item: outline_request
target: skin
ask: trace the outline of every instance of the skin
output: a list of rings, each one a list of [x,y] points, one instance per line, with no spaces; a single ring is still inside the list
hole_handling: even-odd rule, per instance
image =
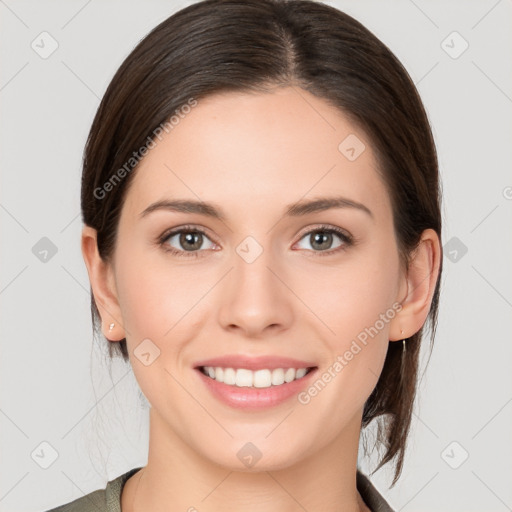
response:
[[[259,94],[230,93],[204,98],[140,163],[123,205],[115,254],[109,265],[97,253],[95,229],[83,227],[82,249],[105,335],[112,341],[126,338],[135,377],[151,405],[148,465],[129,479],[122,493],[122,512],[149,510],[287,512],[302,510],[347,511],[368,510],[356,489],[357,452],[364,404],[378,381],[389,342],[409,337],[422,328],[428,314],[439,269],[440,243],[435,231],[426,229],[407,273],[400,267],[390,200],[378,171],[369,139],[338,110],[302,89],[287,87]],[[233,409],[216,400],[200,381],[193,367],[199,360],[227,354],[280,355],[316,362],[320,374],[348,349],[352,341],[398,301],[403,307],[318,395],[305,405],[293,398],[286,403],[257,412]],[[223,210],[225,222],[198,214],[159,210],[139,219],[139,213],[156,200],[179,198],[214,202]],[[335,208],[298,217],[285,217],[285,204],[337,194],[366,205],[374,216],[354,208]],[[166,252],[157,240],[166,230],[191,224],[206,231],[198,258],[190,257],[176,235],[164,243],[186,254],[183,258]],[[348,246],[336,235],[318,249],[309,233],[323,223],[349,232],[357,242]],[[355,134],[367,147],[355,161],[349,161],[337,147],[350,134]],[[249,235],[261,245],[263,253],[251,264],[240,257],[235,248]],[[160,349],[160,356],[146,367],[132,352],[147,337]],[[252,468],[246,468],[235,454],[250,440],[263,455]]]

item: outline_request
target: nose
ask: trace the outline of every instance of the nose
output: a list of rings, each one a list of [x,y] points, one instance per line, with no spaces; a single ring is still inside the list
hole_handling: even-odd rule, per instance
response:
[[[293,295],[285,284],[287,280],[285,273],[272,257],[271,251],[263,251],[254,261],[246,260],[236,252],[233,257],[233,268],[226,278],[221,291],[221,305],[218,312],[219,322],[224,329],[230,331],[247,338],[262,338],[269,335],[274,336],[278,333],[289,328],[293,322],[294,312]]]

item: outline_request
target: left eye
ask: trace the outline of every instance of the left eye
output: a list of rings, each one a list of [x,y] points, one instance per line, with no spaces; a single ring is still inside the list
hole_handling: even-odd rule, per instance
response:
[[[346,235],[333,229],[322,228],[306,233],[301,240],[309,241],[311,247],[303,247],[301,248],[311,249],[317,252],[323,252],[337,248],[343,245],[350,245],[350,238]],[[337,244],[339,245],[332,246],[333,240],[333,236],[342,241]]]

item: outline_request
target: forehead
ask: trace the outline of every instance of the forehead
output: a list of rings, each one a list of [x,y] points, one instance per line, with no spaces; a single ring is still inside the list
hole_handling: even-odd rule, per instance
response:
[[[385,208],[389,206],[384,186],[380,179],[370,142],[366,135],[341,112],[324,101],[301,89],[294,87],[286,87],[267,93],[229,93],[217,94],[198,101],[161,140],[155,138],[156,145],[144,157],[137,168],[123,208],[137,216],[150,202],[163,199],[182,198],[210,201],[223,205],[234,215],[278,208],[304,198],[339,194],[358,202],[373,204]]]

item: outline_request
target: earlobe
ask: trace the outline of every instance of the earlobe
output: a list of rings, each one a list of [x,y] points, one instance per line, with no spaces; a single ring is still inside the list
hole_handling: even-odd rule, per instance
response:
[[[101,326],[104,336],[111,341],[118,341],[125,338],[121,312],[117,296],[111,265],[104,261],[99,254],[97,246],[97,233],[95,229],[89,226],[84,226],[82,231],[81,240],[81,245],[82,253],[87,269],[91,286],[95,301],[101,317],[102,326]]]
[[[420,330],[426,321],[431,305],[439,273],[441,253],[439,237],[433,229],[427,229],[422,234],[419,244],[411,255],[408,272],[405,277],[406,293],[399,298],[402,308],[391,324],[389,335],[390,341],[397,341],[410,337]]]

